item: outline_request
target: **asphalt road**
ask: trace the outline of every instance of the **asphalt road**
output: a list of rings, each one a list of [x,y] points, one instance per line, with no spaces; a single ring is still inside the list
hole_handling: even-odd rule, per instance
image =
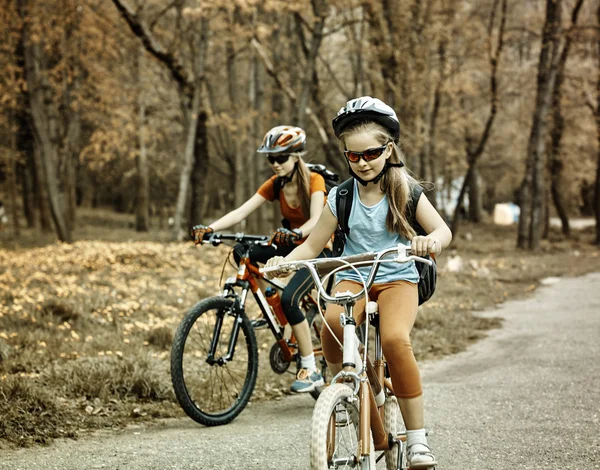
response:
[[[430,439],[440,462],[438,470],[569,469],[587,470],[600,468],[600,272],[576,279],[563,279],[553,285],[540,288],[530,299],[508,302],[499,309],[482,314],[500,316],[506,319],[503,328],[495,331],[465,352],[442,360],[422,365],[425,392],[427,424],[432,432]],[[187,419],[166,421],[162,427],[133,427],[121,432],[98,433],[77,441],[59,441],[47,448],[38,448],[0,453],[0,469],[18,470],[49,469],[308,469],[308,431],[313,401],[310,397],[298,396],[275,402],[250,405],[231,425],[217,428],[204,428]]]

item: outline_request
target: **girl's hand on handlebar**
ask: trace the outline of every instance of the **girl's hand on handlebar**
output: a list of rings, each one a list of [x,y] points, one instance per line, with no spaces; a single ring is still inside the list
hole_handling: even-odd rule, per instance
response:
[[[193,227],[192,226],[191,235],[194,240],[195,245],[201,244],[203,240],[208,239],[214,232],[213,228],[208,226],[202,225],[197,225]]]
[[[291,272],[287,270],[284,269],[265,273],[265,278],[272,279],[278,277],[287,277]],[[285,262],[285,258],[281,256],[276,256],[270,259],[269,259],[265,266],[267,268],[275,267]]]
[[[441,243],[438,239],[428,236],[415,236],[411,242],[411,254],[422,257],[427,256],[432,253],[438,256],[442,251],[442,247]]]

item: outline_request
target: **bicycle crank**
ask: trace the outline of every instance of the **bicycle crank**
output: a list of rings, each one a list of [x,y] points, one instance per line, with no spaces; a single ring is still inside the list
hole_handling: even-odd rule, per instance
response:
[[[273,371],[278,374],[282,374],[286,372],[290,365],[290,361],[286,361],[282,350],[278,343],[274,343],[270,351],[269,357],[270,365]]]

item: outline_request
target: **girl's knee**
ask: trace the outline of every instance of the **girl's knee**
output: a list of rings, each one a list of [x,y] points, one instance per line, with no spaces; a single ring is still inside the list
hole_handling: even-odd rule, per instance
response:
[[[402,355],[406,354],[408,352],[412,355],[412,346],[409,335],[390,336],[392,335],[382,335],[381,340],[381,345],[385,356],[389,357],[398,353]]]
[[[294,306],[293,303],[293,292],[289,292],[289,290],[288,289],[284,289],[281,296],[281,304],[284,311]]]

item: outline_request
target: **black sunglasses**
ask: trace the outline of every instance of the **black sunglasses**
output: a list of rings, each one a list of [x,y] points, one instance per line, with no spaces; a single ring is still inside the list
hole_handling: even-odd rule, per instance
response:
[[[386,144],[380,147],[368,149],[362,152],[359,152],[347,150],[344,151],[344,154],[348,160],[353,163],[358,163],[362,157],[366,162],[373,161],[382,155],[388,145]]]
[[[267,158],[268,162],[272,165],[276,162],[279,164],[282,164],[286,162],[290,157],[289,153],[288,155],[278,155],[272,156],[274,155],[268,155]]]

